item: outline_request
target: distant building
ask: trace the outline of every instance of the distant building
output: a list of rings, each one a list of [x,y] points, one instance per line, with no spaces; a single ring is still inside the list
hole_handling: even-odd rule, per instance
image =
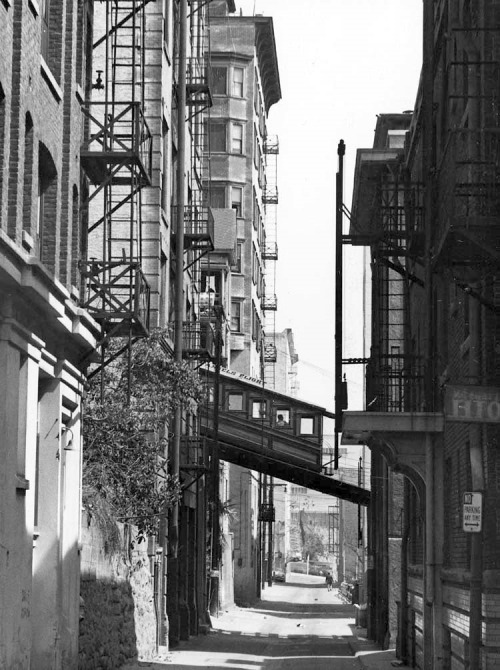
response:
[[[264,379],[265,317],[267,310],[276,310],[276,298],[266,290],[266,265],[275,261],[276,252],[270,253],[266,244],[268,206],[276,204],[274,194],[269,193],[266,165],[266,149],[268,142],[267,116],[271,106],[280,100],[281,93],[272,19],[268,17],[230,15],[225,2],[216,1],[210,4],[210,56],[212,107],[208,127],[208,140],[211,152],[209,194],[209,203],[212,208],[230,208],[237,214],[236,253],[231,269],[230,323],[228,367],[257,379]],[[225,565],[224,570],[234,570],[234,598],[240,602],[251,600],[260,591],[261,567],[259,528],[259,476],[251,471],[231,464],[228,472],[229,482],[227,493],[230,504],[238,511],[238,519],[228,527],[232,534],[234,565]]]

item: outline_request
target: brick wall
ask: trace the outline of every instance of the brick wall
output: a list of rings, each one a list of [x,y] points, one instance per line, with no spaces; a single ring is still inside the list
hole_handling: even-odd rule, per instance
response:
[[[156,642],[156,623],[153,583],[146,541],[138,544],[132,530],[119,525],[119,550],[111,551],[107,546],[108,540],[101,530],[84,513],[82,523],[81,592],[84,619],[80,621],[79,670],[89,670],[97,667],[107,670],[118,668],[130,658],[146,660],[153,658]]]
[[[16,2],[7,8],[3,2],[0,7],[0,42],[3,46],[0,67],[0,226],[29,255],[38,256],[40,251],[37,236],[37,201],[39,180],[49,183],[45,162],[39,160],[40,154],[49,156],[53,172],[50,176],[51,187],[45,202],[43,262],[47,269],[68,288],[76,275],[75,268],[79,249],[74,247],[78,236],[78,217],[74,215],[74,197],[80,182],[79,150],[81,137],[81,114],[76,85],[76,64],[77,52],[80,48],[77,32],[77,1],[51,3],[51,29],[48,51],[42,59],[42,38],[43,24],[39,4],[35,2]]]

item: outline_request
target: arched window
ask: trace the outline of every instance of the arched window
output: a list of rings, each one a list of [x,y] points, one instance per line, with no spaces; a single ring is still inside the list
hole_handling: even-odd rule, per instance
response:
[[[40,260],[53,270],[55,262],[55,243],[57,208],[57,173],[56,168],[49,151],[41,142],[39,148],[38,173],[38,201],[36,227],[36,244]]]
[[[53,0],[40,0],[41,39],[40,48],[40,52],[44,60],[49,67],[52,74],[59,83],[61,79],[62,55],[63,13],[64,3]]]
[[[34,148],[34,129],[32,117],[29,113],[26,113],[25,122],[24,155],[23,203],[23,229],[31,235],[32,231],[32,220],[33,202],[34,196],[33,192]]]
[[[76,286],[78,285],[78,262],[80,255],[80,251],[79,247],[80,241],[80,207],[79,192],[77,187],[75,184],[73,187],[72,212],[71,245],[71,257],[70,280],[71,285]]]

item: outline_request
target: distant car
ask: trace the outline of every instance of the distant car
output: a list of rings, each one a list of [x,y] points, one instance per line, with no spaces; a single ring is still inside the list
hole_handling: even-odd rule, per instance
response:
[[[282,570],[277,570],[273,571],[273,581],[278,582],[284,582],[286,581],[285,572]]]

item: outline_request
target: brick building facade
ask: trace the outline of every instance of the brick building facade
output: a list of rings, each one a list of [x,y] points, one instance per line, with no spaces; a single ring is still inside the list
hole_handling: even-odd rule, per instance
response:
[[[0,427],[2,434],[0,488],[0,666],[5,667],[69,668],[77,666],[79,599],[79,550],[81,455],[81,397],[84,383],[85,357],[94,348],[98,327],[78,305],[79,203],[81,186],[79,156],[82,127],[80,107],[82,99],[82,34],[78,29],[80,2],[50,2],[31,1],[0,4],[0,181]]]
[[[369,633],[382,644],[387,643],[391,604],[398,601],[398,652],[414,668],[494,668],[499,663],[497,593],[494,585],[498,578],[498,429],[496,413],[468,412],[498,400],[498,314],[497,295],[500,237],[498,231],[498,101],[493,83],[498,75],[498,8],[494,2],[440,2],[424,2],[424,46],[422,75],[414,113],[379,115],[372,150],[358,149],[349,243],[370,245],[372,260],[372,347],[367,369],[366,412],[346,412],[344,433],[367,440],[373,452],[372,487],[376,516],[372,515],[369,582]],[[405,475],[400,533],[400,593],[392,593],[387,575],[391,560],[392,486],[395,471]],[[482,526],[479,532],[465,523],[465,503],[470,492],[483,496]]]

